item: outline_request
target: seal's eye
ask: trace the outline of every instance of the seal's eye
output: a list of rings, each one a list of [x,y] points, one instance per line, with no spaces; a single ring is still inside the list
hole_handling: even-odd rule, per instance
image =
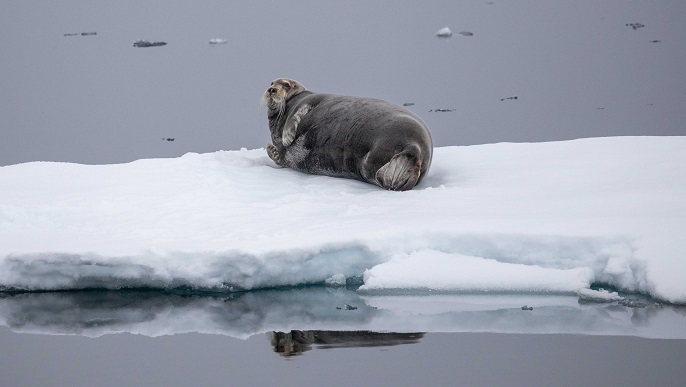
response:
[[[291,85],[287,83],[284,83],[283,85],[286,90],[289,90],[291,87]]]

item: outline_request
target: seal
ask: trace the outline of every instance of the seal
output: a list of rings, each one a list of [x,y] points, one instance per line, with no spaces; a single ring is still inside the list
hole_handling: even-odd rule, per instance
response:
[[[296,80],[281,78],[273,81],[264,93],[263,100],[267,107],[272,143],[267,145],[267,154],[277,165],[294,169],[306,173],[361,180],[389,190],[402,191],[413,189],[426,175],[431,165],[433,146],[430,133],[425,123],[417,116],[403,108],[379,99],[316,93],[308,90]]]

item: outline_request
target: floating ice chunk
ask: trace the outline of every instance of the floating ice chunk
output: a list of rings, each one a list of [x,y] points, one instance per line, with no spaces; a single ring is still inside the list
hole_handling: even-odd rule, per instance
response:
[[[616,292],[610,292],[606,290],[602,289],[596,290],[586,288],[578,291],[579,298],[584,301],[599,302],[608,302],[621,301],[625,299]]]
[[[309,175],[276,168],[264,149],[191,153],[177,158],[140,160],[125,164],[94,165],[48,162],[27,163],[0,167],[0,289],[37,290],[143,287],[163,289],[182,287],[225,291],[322,284],[337,273],[353,280],[365,275],[361,292],[432,291],[486,293],[570,293],[577,302],[579,289],[588,289],[592,283],[610,283],[620,291],[644,293],[661,301],[686,305],[686,260],[682,259],[686,246],[686,169],[686,136],[663,137],[613,137],[542,143],[509,143],[435,148],[431,171],[418,189],[399,195],[353,181]],[[528,299],[509,304],[508,309],[532,303]]]
[[[209,44],[213,45],[222,44],[226,44],[228,40],[219,38],[214,38],[209,40]]]
[[[471,36],[475,35],[471,32],[467,31],[463,31],[458,33],[461,35],[466,36]]]
[[[448,38],[452,36],[453,34],[451,30],[447,27],[445,27],[440,29],[436,32],[436,36],[442,38]]]

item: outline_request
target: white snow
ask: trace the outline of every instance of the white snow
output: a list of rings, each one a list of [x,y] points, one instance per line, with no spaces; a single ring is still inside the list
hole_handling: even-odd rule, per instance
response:
[[[338,273],[340,274],[336,274],[329,278],[325,280],[325,284],[329,286],[345,286],[346,284],[346,279],[345,275]]]
[[[549,293],[576,294],[596,282],[627,291],[638,291],[669,302],[686,304],[686,237],[686,137],[614,137],[545,143],[505,144],[436,148],[430,173],[419,187],[407,192],[391,192],[354,180],[308,175],[275,166],[262,149],[189,154],[173,159],[147,159],[125,164],[101,165],[37,162],[0,167],[0,288],[56,289],[189,286],[202,289],[230,290],[317,283],[343,284],[345,278],[362,275],[365,282],[359,291],[365,295],[396,290],[480,293]]]
[[[411,289],[425,288],[433,290],[472,292],[476,291],[536,293],[541,292],[573,292],[586,287],[593,279],[593,271],[587,267],[563,269],[516,263],[500,262],[494,259],[462,255],[458,253],[448,253],[427,249],[394,258],[365,272],[363,290],[396,288]],[[469,270],[461,270],[462,266]]]

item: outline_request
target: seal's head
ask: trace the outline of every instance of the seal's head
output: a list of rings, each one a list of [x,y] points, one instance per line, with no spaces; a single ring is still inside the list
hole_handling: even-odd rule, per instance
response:
[[[298,94],[306,90],[306,88],[296,81],[291,79],[280,78],[273,81],[264,93],[263,96],[263,100],[269,110],[270,115],[276,114],[281,115],[285,110],[286,101],[293,96]]]

